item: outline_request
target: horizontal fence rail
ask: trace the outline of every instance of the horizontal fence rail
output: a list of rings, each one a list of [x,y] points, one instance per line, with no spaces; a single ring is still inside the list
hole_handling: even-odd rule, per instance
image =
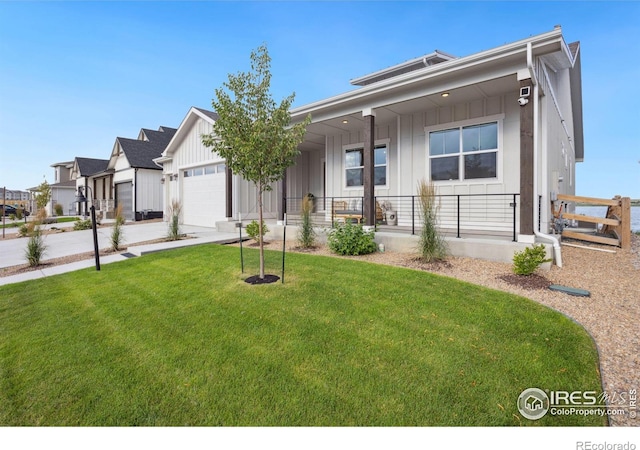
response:
[[[436,195],[435,203],[436,207],[437,225],[443,234],[458,237],[475,235],[484,236],[508,237],[516,242],[519,213],[519,194],[464,194]],[[386,231],[393,231],[418,234],[423,222],[419,195],[409,196],[376,196],[376,229]],[[331,227],[337,221],[364,222],[364,201],[363,197],[313,197],[311,217],[313,225]],[[288,223],[293,225],[300,224],[303,197],[288,197],[284,199]]]

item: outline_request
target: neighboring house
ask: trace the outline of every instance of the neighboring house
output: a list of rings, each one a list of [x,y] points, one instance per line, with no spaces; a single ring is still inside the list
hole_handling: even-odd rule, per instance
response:
[[[97,186],[93,182],[92,176],[105,171],[110,160],[92,158],[76,157],[71,172],[71,180],[75,180],[75,188],[76,192],[79,187],[84,187],[84,195],[91,201],[84,205],[76,204],[78,214],[88,215],[88,210],[84,208],[89,207],[92,200],[97,207],[97,199],[102,198],[103,193],[97,190]],[[107,196],[110,191],[110,189],[107,189]],[[87,189],[88,186],[91,190]],[[74,200],[75,203],[75,195]]]
[[[117,137],[108,164],[99,172],[94,174],[92,179],[99,194],[96,198],[103,201],[114,199],[116,205],[122,205],[124,217],[129,220],[137,220],[157,218],[162,218],[164,209],[162,179],[162,167],[154,163],[154,159],[160,157],[176,132],[175,128],[161,127],[157,130],[141,129],[137,139],[132,139]]]
[[[8,189],[4,188],[0,188],[0,204],[7,204],[12,206],[16,206],[28,209],[30,209],[30,205],[31,195],[30,190],[26,191]]]
[[[192,107],[162,154],[155,162],[163,167],[164,199],[165,208],[169,208],[174,200],[182,205],[182,222],[186,224],[211,227],[217,227],[217,223],[240,217],[247,219],[257,218],[257,191],[253,183],[249,183],[228,170],[223,159],[209,148],[202,145],[202,134],[211,134],[213,124],[218,117],[216,113],[203,109]],[[264,194],[264,208],[265,218],[275,219],[282,204],[281,195],[277,189]]]
[[[47,214],[51,216],[56,215],[55,205],[59,203],[62,207],[63,215],[72,215],[76,213],[77,207],[75,202],[76,192],[76,181],[71,178],[74,162],[73,161],[55,163],[50,166],[54,168],[54,182],[50,185],[51,189],[51,201],[46,205]]]
[[[566,44],[559,26],[552,31],[460,58],[437,51],[399,65],[352,80],[359,88],[291,110],[293,123],[312,115],[297,164],[288,170],[286,197],[299,199],[309,191],[317,197],[341,197],[363,199],[362,210],[367,223],[372,224],[376,217],[375,202],[384,200],[397,214],[398,225],[411,226],[416,213],[411,204],[419,179],[433,180],[442,202],[440,225],[454,227],[458,219],[455,202],[460,202],[465,228],[485,231],[512,226],[519,242],[533,242],[535,234],[548,233],[552,218],[549,204],[556,193],[575,194],[575,163],[584,159],[583,138],[580,43]],[[327,202],[321,202],[319,209],[331,210]],[[499,198],[501,207],[491,206]]]
[[[30,198],[30,194],[26,191],[6,189],[3,189],[3,193],[5,200],[10,201],[28,201]]]

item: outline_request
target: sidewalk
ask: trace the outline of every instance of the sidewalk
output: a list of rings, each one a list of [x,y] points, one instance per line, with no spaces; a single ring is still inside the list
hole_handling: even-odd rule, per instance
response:
[[[121,254],[110,255],[99,258],[101,265],[122,261],[130,257],[140,256],[159,251],[208,243],[226,243],[236,241],[239,237],[234,233],[219,232],[212,228],[188,226],[182,226],[182,232],[188,235],[190,239],[127,247],[128,257]],[[63,233],[47,236],[46,241],[47,248],[46,258],[50,259],[93,251],[93,241],[92,230],[84,230]],[[93,257],[89,259],[6,277],[0,277],[0,286],[49,276],[95,266],[95,261]],[[137,223],[124,226],[124,233],[125,245],[164,238],[167,233],[167,224],[163,222]],[[0,241],[0,268],[26,264],[24,249],[26,246],[27,239],[11,239],[4,241]],[[98,229],[98,240],[100,249],[108,248],[110,228]]]

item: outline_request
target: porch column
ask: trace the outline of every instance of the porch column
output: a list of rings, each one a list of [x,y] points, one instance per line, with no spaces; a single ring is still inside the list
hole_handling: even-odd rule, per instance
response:
[[[225,217],[228,219],[232,218],[233,214],[232,191],[233,184],[232,183],[233,179],[233,175],[231,169],[226,165],[225,174]]]
[[[364,136],[363,163],[364,169],[363,180],[364,196],[363,203],[365,220],[365,224],[371,226],[375,225],[376,213],[375,203],[374,168],[374,150],[375,128],[375,112],[370,108],[363,110],[364,122],[363,138]]]
[[[279,183],[278,189],[279,193],[277,207],[277,219],[280,221],[284,221],[284,216],[287,211],[286,199],[287,195],[287,174],[289,170],[285,169],[283,177]]]
[[[533,134],[534,110],[533,87],[530,79],[525,79],[520,81],[520,87],[529,87],[531,95],[527,104],[520,107],[520,230],[520,234],[534,236],[534,208],[533,187],[534,180],[533,177],[534,172],[533,161],[534,151],[533,144],[534,138]]]

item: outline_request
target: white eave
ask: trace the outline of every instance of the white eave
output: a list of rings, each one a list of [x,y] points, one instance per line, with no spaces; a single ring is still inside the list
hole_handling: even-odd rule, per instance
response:
[[[532,48],[536,56],[559,51],[570,53],[563,39],[561,29],[558,27],[551,31],[498,47],[463,57],[447,61],[376,82],[348,92],[312,103],[291,109],[291,117],[293,122],[301,121],[310,113],[314,122],[332,117],[337,117],[348,112],[352,113],[356,112],[358,103],[367,102],[370,107],[375,108],[385,104],[376,105],[376,99],[390,96],[395,91],[399,91],[412,86],[427,82],[476,68],[481,65],[491,63],[521,54],[525,56],[528,42],[532,44]],[[319,119],[313,115],[322,112]]]
[[[361,77],[355,78],[350,81],[351,85],[363,86],[411,71],[458,58],[454,56],[438,50],[436,50],[429,54],[383,69]]]

